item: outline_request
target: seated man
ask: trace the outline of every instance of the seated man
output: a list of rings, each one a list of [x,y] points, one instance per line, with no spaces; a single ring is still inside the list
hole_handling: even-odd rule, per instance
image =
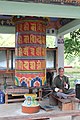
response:
[[[75,93],[75,90],[73,89],[69,89],[70,87],[70,85],[68,77],[67,78],[64,74],[64,67],[63,69],[62,67],[58,69],[59,75],[55,77],[53,81],[52,88],[55,92],[56,95],[60,98],[64,98],[65,99],[69,97],[70,96]]]

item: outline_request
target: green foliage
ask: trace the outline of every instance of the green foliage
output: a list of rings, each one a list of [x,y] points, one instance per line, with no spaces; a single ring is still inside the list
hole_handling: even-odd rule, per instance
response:
[[[64,51],[65,49],[66,58],[70,57],[71,56],[80,56],[80,29],[77,30],[70,33],[70,39],[66,37],[65,40],[64,44],[65,46]]]

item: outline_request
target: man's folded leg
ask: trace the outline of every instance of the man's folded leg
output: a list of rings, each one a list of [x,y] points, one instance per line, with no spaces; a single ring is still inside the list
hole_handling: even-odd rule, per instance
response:
[[[58,92],[56,93],[59,98],[62,98],[67,99],[68,98],[68,94],[62,93],[63,92]]]

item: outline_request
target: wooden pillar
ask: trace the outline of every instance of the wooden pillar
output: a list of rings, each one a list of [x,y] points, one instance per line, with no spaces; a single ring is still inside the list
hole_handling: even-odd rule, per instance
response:
[[[57,51],[58,55],[57,54],[58,58],[58,66],[57,64],[58,68],[61,67],[65,68],[64,67],[64,36],[57,36],[56,38],[57,42],[58,52]]]
[[[7,72],[9,69],[9,53],[10,55],[8,48],[6,52],[6,53],[7,65]]]
[[[5,103],[8,104],[8,95],[9,94],[5,93]]]

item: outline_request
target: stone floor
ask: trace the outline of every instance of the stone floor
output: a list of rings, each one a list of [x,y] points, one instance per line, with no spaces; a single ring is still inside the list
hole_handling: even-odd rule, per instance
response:
[[[9,104],[0,104],[0,120],[33,120],[31,119],[36,120],[80,120],[79,117],[80,119],[80,110],[79,110],[73,111],[75,110],[71,111],[61,111],[58,107],[54,106],[54,110],[46,112],[45,110],[41,109],[40,110],[38,113],[28,114],[22,113],[21,108],[22,103],[11,103]],[[48,105],[49,103],[48,99],[46,99],[43,101],[38,102],[43,105]],[[75,118],[77,115],[77,119]]]

